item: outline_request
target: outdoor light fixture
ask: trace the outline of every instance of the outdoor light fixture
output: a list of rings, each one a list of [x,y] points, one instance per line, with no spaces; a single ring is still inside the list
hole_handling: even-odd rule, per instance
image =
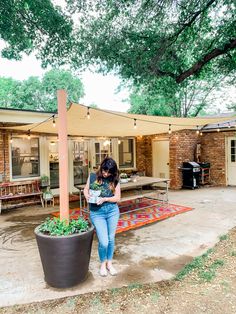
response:
[[[27,137],[29,141],[31,138],[30,130],[28,130],[28,134]]]
[[[87,107],[87,119],[90,119],[90,112],[89,111],[90,107]]]
[[[134,119],[134,129],[138,128],[137,127],[136,119]]]
[[[218,125],[217,132],[220,132],[219,123]]]
[[[56,144],[55,141],[51,141],[50,144],[50,145],[54,146]]]
[[[118,140],[118,144],[121,144],[121,140]]]
[[[56,126],[55,117],[53,114],[53,127],[55,127]]]
[[[171,124],[169,124],[169,128],[168,133],[171,134],[172,132],[171,128]]]
[[[200,131],[199,133],[199,126],[197,126],[196,134],[199,135]]]

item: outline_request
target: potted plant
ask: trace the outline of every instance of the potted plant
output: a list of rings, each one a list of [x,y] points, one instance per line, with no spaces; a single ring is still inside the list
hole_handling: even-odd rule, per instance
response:
[[[71,287],[83,281],[87,277],[91,251],[94,229],[94,227],[82,217],[75,219],[70,219],[69,210],[69,197],[68,180],[69,176],[68,167],[68,152],[66,106],[67,92],[64,90],[57,91],[58,107],[58,118],[59,124],[58,130],[59,166],[59,178],[60,192],[59,196],[60,204],[59,218],[47,218],[42,224],[35,228],[35,233],[46,282],[50,285],[57,288],[64,288]],[[42,176],[41,179],[45,179],[46,176]]]
[[[42,175],[40,178],[40,185],[41,187],[45,187],[49,186],[49,177],[46,175]]]
[[[64,288],[71,287],[85,280],[87,276],[91,252],[94,228],[91,224],[82,217],[68,221],[57,218],[48,218],[35,229],[35,233],[46,282],[51,286],[57,288]]]
[[[120,176],[120,182],[123,183],[127,183],[128,181],[128,175],[125,173],[121,173]]]
[[[53,195],[51,191],[49,190],[47,190],[43,192],[43,199],[46,200],[51,200],[53,197]]]
[[[102,193],[103,192],[103,188],[101,184],[98,183],[100,182],[95,181],[90,185],[89,194],[90,194],[89,201],[91,203],[97,203],[97,201],[99,197]]]

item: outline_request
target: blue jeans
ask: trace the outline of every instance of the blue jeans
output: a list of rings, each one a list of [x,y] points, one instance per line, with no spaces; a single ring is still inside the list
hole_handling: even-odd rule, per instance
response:
[[[115,234],[119,217],[119,209],[117,203],[104,203],[98,211],[90,211],[90,217],[91,221],[95,228],[99,243],[98,246],[98,252],[101,263],[107,260],[112,260],[114,251],[115,241]]]

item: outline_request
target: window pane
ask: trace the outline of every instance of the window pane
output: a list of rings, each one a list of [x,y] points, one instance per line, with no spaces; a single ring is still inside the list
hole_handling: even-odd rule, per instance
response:
[[[127,168],[134,167],[134,140],[132,139],[122,139],[121,141],[120,139],[119,150],[119,167],[122,168]]]
[[[49,145],[49,162],[50,180],[50,187],[53,188],[58,188],[59,186],[59,159],[58,146],[58,142],[54,139],[48,141]]]
[[[74,185],[82,184],[87,182],[86,181],[88,176],[88,143],[85,141],[81,142],[74,142],[73,145],[73,161],[74,181]]]
[[[236,154],[236,144],[235,146],[236,141],[235,140],[231,140],[231,162],[235,162],[236,160],[235,161],[236,156],[235,158]]]
[[[15,137],[17,138],[13,138],[13,141],[11,145],[12,157],[12,177],[15,178],[20,178],[35,177],[39,176],[40,171],[39,162],[39,142],[38,138],[31,138],[30,140],[23,138],[19,138]]]

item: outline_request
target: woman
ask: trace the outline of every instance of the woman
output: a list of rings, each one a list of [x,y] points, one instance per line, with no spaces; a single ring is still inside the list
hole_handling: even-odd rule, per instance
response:
[[[98,248],[98,252],[101,264],[100,271],[100,276],[107,276],[107,272],[114,276],[117,272],[112,263],[115,241],[115,234],[119,217],[119,209],[117,204],[120,200],[120,194],[119,171],[116,162],[111,158],[107,157],[102,162],[96,174],[91,172],[84,189],[84,194],[87,201],[89,203],[89,190],[92,184],[97,183],[100,185],[101,193],[96,204],[89,204],[90,210],[90,219],[95,227],[99,243]]]

